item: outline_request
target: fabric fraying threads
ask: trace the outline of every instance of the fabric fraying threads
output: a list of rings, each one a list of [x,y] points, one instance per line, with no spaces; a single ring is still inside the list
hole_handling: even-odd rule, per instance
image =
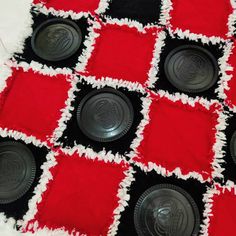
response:
[[[126,206],[128,206],[128,202],[130,198],[130,196],[128,193],[128,189],[131,185],[131,183],[135,180],[133,176],[134,172],[135,173],[131,166],[128,170],[124,172],[125,176],[125,177],[121,183],[120,184],[120,188],[117,195],[119,199],[118,206],[114,211],[113,213],[114,215],[114,220],[112,224],[109,228],[108,234],[109,236],[113,236],[117,234],[119,224],[120,222],[121,214],[125,209]]]

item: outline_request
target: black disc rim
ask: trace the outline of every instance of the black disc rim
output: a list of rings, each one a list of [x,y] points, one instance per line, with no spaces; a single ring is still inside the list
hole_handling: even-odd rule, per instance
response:
[[[148,195],[154,191],[164,189],[168,189],[176,191],[184,196],[191,206],[193,211],[193,215],[195,216],[195,226],[193,230],[191,235],[188,236],[197,236],[199,232],[200,226],[200,215],[199,210],[197,205],[189,193],[188,193],[183,189],[175,185],[169,184],[157,184],[159,185],[155,185],[146,190],[140,197],[137,202],[135,206],[134,213],[134,223],[136,231],[138,235],[139,236],[148,236],[144,234],[143,235],[143,230],[140,225],[139,220],[139,214],[140,208],[143,202]]]
[[[184,46],[180,46],[172,50],[167,56],[164,63],[164,70],[167,78],[170,83],[179,90],[184,92],[191,93],[198,93],[206,91],[212,87],[217,81],[219,70],[219,69],[217,61],[211,52],[204,48],[200,46],[192,45],[182,45]],[[190,88],[182,86],[183,84],[178,83],[170,74],[168,65],[171,60],[172,56],[173,56],[179,52],[184,50],[194,50],[199,52],[205,55],[208,59],[212,66],[213,71],[213,75],[211,80],[208,84],[208,85],[202,88],[198,88],[194,89],[195,88]]]
[[[28,160],[28,164],[30,161],[31,167],[28,171],[26,166],[25,173],[26,171],[25,175],[29,175],[28,176],[27,180],[26,177],[21,182],[21,186],[20,183],[17,187],[18,191],[12,193],[14,193],[11,197],[9,192],[9,195],[6,199],[6,196],[1,196],[2,194],[2,192],[0,192],[0,204],[8,204],[16,201],[25,195],[32,185],[35,179],[36,175],[36,164],[34,156],[30,149],[25,145],[19,142],[13,141],[4,141],[0,143],[0,155],[1,153],[1,148],[3,148],[5,146],[11,146],[15,148],[15,149],[18,148],[25,151],[24,152],[24,156],[22,159],[25,165]],[[22,154],[18,153],[20,157]],[[26,181],[28,182],[24,184],[24,181]],[[27,155],[25,155],[26,154],[27,152]]]
[[[103,88],[91,92],[86,95],[81,101],[79,104],[77,111],[77,123],[80,129],[83,133],[86,136],[90,139],[97,142],[104,142],[102,143],[112,142],[117,140],[123,137],[129,131],[132,126],[132,125],[134,118],[134,112],[132,104],[128,98],[121,92],[112,88]],[[110,93],[118,96],[125,101],[130,112],[130,116],[129,121],[125,129],[120,133],[115,136],[107,138],[103,138],[96,136],[93,135],[89,132],[87,130],[82,124],[81,120],[83,107],[90,98],[101,93]]]
[[[82,33],[78,25],[74,22],[70,20],[66,19],[50,19],[46,21],[37,26],[36,28],[33,32],[31,40],[31,46],[33,50],[36,55],[44,60],[54,62],[62,61],[67,59],[74,55],[79,49],[82,43]],[[79,42],[75,48],[69,53],[63,56],[63,55],[59,57],[51,57],[45,56],[43,52],[37,48],[36,41],[37,37],[41,30],[43,30],[48,26],[55,24],[64,24],[71,27],[77,32],[79,40],[78,39]]]

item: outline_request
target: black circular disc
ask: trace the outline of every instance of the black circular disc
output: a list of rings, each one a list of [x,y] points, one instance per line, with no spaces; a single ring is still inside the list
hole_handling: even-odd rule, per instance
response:
[[[230,144],[230,150],[231,156],[233,160],[235,163],[236,165],[236,131],[234,131],[234,132],[231,139]]]
[[[197,236],[199,231],[200,223],[200,218],[199,211],[196,204],[190,195],[184,190],[176,186],[168,184],[159,184],[161,185],[156,185],[150,188],[142,194],[137,203],[135,208],[134,215],[134,221],[136,230],[139,236]]]
[[[102,142],[110,142],[118,139],[125,135],[128,131],[132,125],[133,119],[133,108],[131,103],[129,99],[122,93],[114,89],[110,88],[105,88],[90,92],[84,97],[80,103],[78,108],[77,117],[78,124],[83,133],[92,140]]]
[[[79,48],[81,44],[82,40],[82,34],[80,29],[77,24],[69,20],[65,19],[51,19],[41,24],[34,30],[31,41],[32,48],[36,55],[45,60],[50,61],[60,61],[68,58],[72,56]]]
[[[36,172],[36,166],[34,157],[31,151],[27,147],[27,146],[17,142],[11,141],[0,142],[0,204],[6,204],[15,201],[20,198],[28,191],[32,184],[34,180]]]
[[[212,87],[216,83],[218,75],[218,66],[217,61],[213,55],[207,50],[201,47],[197,46],[189,45],[184,46],[180,46],[171,51],[166,58],[164,67],[167,78],[173,86],[182,91],[196,93],[205,91]]]

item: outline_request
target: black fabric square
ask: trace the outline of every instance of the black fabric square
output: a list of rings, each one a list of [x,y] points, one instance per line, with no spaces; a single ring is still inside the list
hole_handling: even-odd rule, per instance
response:
[[[73,55],[66,59],[58,61],[50,61],[43,59],[37,55],[35,53],[32,48],[31,43],[32,35],[25,40],[25,45],[23,53],[14,55],[15,59],[19,62],[24,61],[28,63],[31,63],[31,61],[35,61],[40,63],[44,65],[50,66],[54,69],[59,68],[65,68],[65,67],[69,68],[73,70],[77,63],[78,63],[78,59],[82,52],[85,49],[85,45],[83,43],[88,34],[88,29],[89,25],[87,19],[84,17],[78,20],[73,20],[69,17],[65,19],[72,21],[79,27],[82,34],[82,42],[79,48]],[[65,18],[56,17],[51,14],[47,15],[42,14],[34,11],[32,11],[33,21],[32,29],[34,30],[41,24],[48,20],[57,19],[63,19]]]
[[[110,5],[109,9],[105,14],[113,18],[119,18],[117,19],[127,18],[133,20],[135,20],[143,24],[153,23],[156,24],[158,23],[160,14],[161,2],[160,0],[113,0]]]
[[[202,44],[200,40],[197,42],[186,39],[181,39],[176,36],[173,39],[167,32],[167,36],[165,40],[165,45],[162,49],[161,55],[160,56],[160,60],[158,74],[157,76],[158,78],[154,85],[155,88],[153,90],[157,91],[158,90],[164,90],[170,93],[184,93],[192,97],[197,97],[197,96],[209,99],[217,99],[217,93],[214,91],[218,88],[218,84],[221,74],[219,74],[219,70],[218,59],[223,56],[223,44],[212,45],[211,43],[207,44]],[[218,73],[215,73],[215,81],[207,90],[203,91],[196,91],[198,92],[180,90],[177,86],[174,86],[168,79],[165,69],[165,63],[173,52],[177,49],[183,47],[185,47],[188,46],[190,47],[188,48],[201,47],[202,50],[206,50],[212,55],[215,62],[216,69]],[[190,63],[189,68],[187,65],[184,69],[185,71],[180,73],[185,73],[187,69],[187,71],[191,77],[191,73],[194,73],[195,68],[192,68]],[[196,60],[196,63],[201,63],[197,61],[198,59],[193,58],[193,60]],[[183,65],[187,63],[186,61],[183,61]]]
[[[156,185],[163,184],[169,184],[174,185],[181,188],[187,192],[193,199],[197,205],[200,215],[200,220],[202,224],[204,207],[203,199],[203,195],[206,191],[207,185],[201,183],[191,178],[187,180],[178,179],[175,177],[164,177],[158,174],[154,171],[147,173],[145,173],[138,168],[134,167],[135,172],[134,176],[135,180],[131,185],[129,193],[131,197],[128,203],[129,204],[122,213],[119,226],[117,235],[120,236],[130,235],[134,236],[138,235],[135,228],[134,219],[134,213],[135,207],[141,195],[148,189]]]
[[[227,182],[227,180],[230,180],[235,182],[236,185],[236,159],[234,158],[233,157],[231,153],[231,141],[234,134],[236,130],[236,114],[233,114],[231,113],[230,117],[227,122],[227,127],[225,131],[226,137],[226,143],[224,147],[223,146],[223,151],[225,151],[224,159],[225,163],[222,164],[222,166],[225,170],[223,171],[224,179],[222,180],[217,180],[220,182]],[[227,108],[224,109],[227,110]]]
[[[47,155],[49,151],[44,147],[37,147],[32,144],[26,144],[28,145],[27,146],[32,153],[35,158],[36,168],[36,173],[34,181],[29,190],[22,197],[15,201],[7,204],[0,204],[0,212],[4,213],[7,217],[11,217],[15,219],[16,220],[22,219],[23,217],[29,209],[28,205],[29,201],[34,195],[34,192],[33,194],[35,188],[38,184],[41,176],[42,175],[42,171],[41,167],[46,160],[46,155]],[[0,138],[0,142],[9,141],[14,141],[16,140],[5,138]],[[18,140],[17,142],[19,142],[25,145],[26,145],[24,142]]]
[[[73,148],[76,142],[77,145],[81,144],[86,147],[92,148],[94,151],[98,152],[104,149],[104,147],[106,151],[110,151],[114,154],[117,153],[125,155],[127,153],[131,151],[130,146],[132,142],[136,137],[137,128],[143,118],[143,116],[141,112],[142,108],[142,103],[141,98],[143,95],[137,92],[131,92],[126,89],[120,88],[116,90],[120,91],[130,100],[133,107],[134,113],[132,126],[125,135],[118,139],[114,141],[104,142],[95,141],[89,138],[83,133],[79,127],[77,119],[78,109],[80,102],[85,96],[91,92],[96,90],[90,85],[85,83],[77,85],[79,92],[76,92],[76,99],[71,103],[74,108],[72,113],[72,117],[67,123],[67,128],[64,132],[62,136],[58,141],[61,143],[64,148],[67,147]]]

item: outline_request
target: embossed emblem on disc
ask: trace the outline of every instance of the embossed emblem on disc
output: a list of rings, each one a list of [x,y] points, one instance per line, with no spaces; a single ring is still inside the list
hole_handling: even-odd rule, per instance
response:
[[[160,184],[152,187],[143,193],[139,199],[136,205],[134,213],[134,221],[136,230],[139,236],[197,236],[198,234],[200,222],[199,212],[196,204],[189,194],[185,191],[177,186],[166,184]]]
[[[218,67],[217,62],[213,55],[207,50],[203,48],[198,46],[187,45],[178,47],[170,52],[167,57],[165,61],[165,73],[167,77],[171,84],[180,90],[186,92],[192,92],[194,93],[206,91],[210,88],[216,83],[218,74]]]
[[[133,121],[133,108],[131,103],[127,97],[122,93],[114,89],[107,88],[94,91],[85,96],[80,103],[78,108],[77,117],[78,124],[83,133],[88,137],[93,140],[101,142],[108,142],[116,140],[120,138],[127,133],[131,126]]]
[[[24,195],[28,191],[34,180],[36,171],[36,166],[34,157],[31,151],[27,147],[27,146],[17,142],[11,141],[0,142],[0,204],[4,204],[12,202],[18,199]]]
[[[68,58],[72,56],[79,48],[81,44],[82,40],[82,34],[80,29],[77,24],[69,20],[63,19],[51,19],[41,24],[34,30],[31,41],[32,48],[36,55],[45,60],[50,61],[60,61]]]

